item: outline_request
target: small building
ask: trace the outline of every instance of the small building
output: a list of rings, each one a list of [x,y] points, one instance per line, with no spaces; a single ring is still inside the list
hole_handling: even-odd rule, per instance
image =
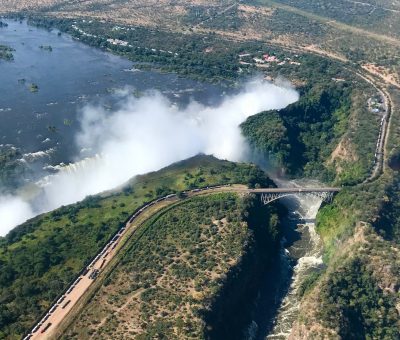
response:
[[[258,58],[253,58],[254,61],[258,64],[263,64],[266,62],[262,59]]]
[[[245,54],[239,54],[238,57],[240,58],[249,57],[252,55],[248,53],[243,53]]]

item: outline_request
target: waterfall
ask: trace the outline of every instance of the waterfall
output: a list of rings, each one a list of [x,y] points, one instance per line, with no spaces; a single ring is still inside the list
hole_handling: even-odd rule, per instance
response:
[[[48,175],[42,178],[34,184],[40,187],[45,187],[51,184],[54,180],[56,178],[64,174],[76,174],[89,173],[95,169],[103,158],[101,155],[97,154],[92,157],[88,157],[73,163],[66,164],[62,163],[55,166],[47,166],[46,169],[56,172],[55,174]]]

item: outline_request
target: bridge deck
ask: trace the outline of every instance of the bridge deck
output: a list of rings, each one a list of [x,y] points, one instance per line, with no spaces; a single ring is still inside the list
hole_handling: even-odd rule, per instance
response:
[[[251,193],[304,193],[329,192],[333,192],[335,193],[340,191],[342,189],[338,188],[330,187],[323,188],[325,187],[318,187],[316,188],[267,188],[253,189],[249,189],[245,190],[246,192]]]

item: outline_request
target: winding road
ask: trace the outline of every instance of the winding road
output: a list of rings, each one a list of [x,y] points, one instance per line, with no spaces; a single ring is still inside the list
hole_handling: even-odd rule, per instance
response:
[[[57,300],[24,339],[48,339],[52,337],[59,328],[61,324],[71,312],[77,304],[93,285],[99,277],[110,264],[132,236],[146,220],[157,212],[170,205],[179,201],[179,198],[173,194],[155,200],[138,209],[130,218],[126,225],[117,232],[114,236],[101,250],[86,268],[84,268],[76,279],[68,288]],[[363,183],[370,182],[378,178],[385,169],[386,157],[386,147],[389,134],[390,123],[392,118],[391,111],[392,105],[390,95],[385,89],[381,87],[370,77],[353,70],[356,74],[376,88],[385,101],[385,113],[381,123],[373,169],[372,173]],[[277,193],[283,190],[294,194],[298,192],[311,191],[327,191],[335,192],[340,191],[336,188],[271,188],[249,189],[244,186],[238,185],[224,186],[209,187],[201,189],[196,189],[186,192],[186,197],[221,192],[234,192],[242,194],[256,193]]]
[[[383,99],[384,103],[384,113],[381,119],[380,127],[376,147],[374,158],[374,165],[371,173],[369,177],[365,179],[363,183],[371,182],[377,178],[385,171],[386,161],[387,160],[386,153],[386,147],[388,140],[392,117],[392,103],[390,95],[386,90],[378,85],[371,76],[354,71],[357,75],[365,81],[372,85]]]
[[[124,247],[131,237],[146,220],[157,212],[172,204],[177,203],[179,199],[176,195],[172,194],[153,201],[138,209],[130,218],[124,227],[119,230],[109,242],[105,245],[88,266],[84,268],[76,279],[51,307],[47,312],[25,337],[24,340],[33,339],[48,339],[55,335],[61,324],[71,312],[78,303],[94,284],[98,278],[110,264]],[[372,173],[364,182],[371,182],[380,176],[385,168],[385,156],[391,118],[391,107],[392,107],[390,95],[367,76],[355,72],[362,78],[376,88],[379,93],[385,98],[385,103],[386,111],[382,120],[378,141],[374,167]],[[238,185],[230,186],[218,186],[192,190],[185,193],[187,197],[220,192],[235,192],[240,194],[277,193],[284,191],[288,193],[315,192],[335,192],[340,191],[336,188],[271,188],[249,189],[244,186]]]
[[[77,306],[78,302],[83,298],[98,279],[116,258],[116,257],[139,228],[148,218],[166,207],[178,202],[179,198],[175,195],[169,195],[157,199],[138,209],[130,218],[124,227],[119,230],[109,242],[105,245],[88,266],[84,268],[76,279],[63,293],[34,327],[24,339],[48,339],[55,335],[60,326],[71,313],[73,309],[77,310],[79,306]],[[351,71],[373,86],[384,99],[385,105],[385,112],[383,116],[377,143],[373,169],[370,175],[363,183],[370,182],[377,179],[385,170],[386,162],[386,149],[392,117],[392,103],[390,95],[383,86],[379,85],[373,76],[362,71],[359,71],[352,68],[347,68]],[[202,189],[197,189],[186,192],[187,197],[220,192],[235,192],[243,194],[250,193],[261,193],[267,192],[266,189],[249,189],[244,186],[236,185],[224,186],[209,187]],[[291,48],[275,44],[282,48],[296,52],[303,52],[316,54],[324,57],[331,58],[325,55],[313,52],[301,47]],[[335,192],[339,190],[335,188],[316,188],[312,191],[324,190],[323,191],[331,190]],[[268,192],[281,192],[282,188],[276,189],[268,189]],[[290,188],[291,192],[301,192],[302,189],[296,188],[297,189]]]

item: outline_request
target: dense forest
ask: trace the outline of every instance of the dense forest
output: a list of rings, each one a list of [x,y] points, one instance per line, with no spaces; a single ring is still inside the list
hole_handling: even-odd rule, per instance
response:
[[[380,211],[379,218],[375,221],[374,226],[381,235],[386,239],[395,243],[400,244],[400,179],[396,177],[386,191],[387,198],[384,202],[382,207]]]
[[[166,71],[172,71],[190,77],[208,81],[222,81],[228,83],[261,73],[270,80],[275,80],[284,86],[288,86],[282,78],[290,79],[300,92],[300,101],[278,112],[261,113],[248,119],[241,127],[258,157],[260,153],[268,159],[272,165],[291,175],[301,175],[339,184],[350,185],[362,182],[371,172],[373,166],[375,145],[378,135],[379,117],[368,109],[367,101],[377,93],[373,88],[354,73],[345,69],[341,63],[318,56],[299,52],[295,53],[256,40],[250,41],[230,41],[227,49],[227,42],[213,32],[191,33],[189,40],[186,33],[171,32],[151,27],[136,26],[132,27],[90,20],[57,19],[43,16],[30,17],[30,23],[49,29],[57,28],[90,45],[111,51],[137,62],[134,67],[155,68]],[[254,60],[268,54],[282,61],[258,65]],[[344,148],[347,155],[335,157],[331,155],[339,145]],[[197,12],[195,5],[187,16]],[[191,23],[196,18],[187,18]],[[200,22],[201,14],[196,14]],[[218,23],[213,19],[213,26]]]
[[[384,293],[375,277],[373,272],[369,269],[366,263],[369,260],[365,257],[355,257],[346,262],[336,270],[334,275],[331,275],[324,286],[320,300],[324,302],[318,312],[319,316],[328,326],[333,328],[340,324],[339,334],[342,339],[396,339],[400,336],[398,320],[398,315],[395,306],[395,301],[391,296]]]
[[[298,323],[304,325],[321,325],[320,331],[335,334],[345,339],[397,339],[400,335],[400,327],[397,308],[399,300],[397,290],[399,283],[400,257],[397,249],[399,242],[398,200],[399,186],[397,178],[383,176],[377,181],[344,189],[336,196],[333,204],[323,206],[317,216],[317,230],[324,243],[324,261],[328,267],[316,277],[311,276],[305,280],[303,289],[306,293]],[[318,336],[318,330],[309,330],[308,336]],[[296,326],[294,335],[299,334],[301,326]]]
[[[326,181],[332,181],[335,175],[329,172],[324,163],[332,152],[338,141],[345,131],[348,119],[351,104],[350,99],[351,90],[345,85],[338,85],[321,88],[313,88],[301,97],[299,101],[279,111],[263,112],[249,118],[241,126],[243,133],[249,141],[253,148],[261,152],[278,167],[283,167],[291,174],[303,174],[313,177],[320,175]]]
[[[87,44],[99,48],[111,51],[138,63],[136,67],[157,69],[168,72],[175,72],[192,78],[206,80],[210,82],[220,82],[239,78],[237,56],[242,48],[240,44],[232,43],[231,49],[227,50],[216,34],[194,35],[188,40],[186,34],[166,31],[144,27],[134,27],[116,26],[115,24],[95,21],[83,21],[77,22],[70,19],[59,19],[35,16],[30,19],[31,24],[49,29],[57,28],[63,32],[67,33]],[[209,46],[213,46],[212,53],[205,52]]]
[[[29,17],[29,23],[50,30],[56,28],[89,45],[95,47],[115,53],[135,62],[135,67],[142,68],[149,68],[167,72],[175,72],[184,76],[204,81],[234,84],[238,80],[254,75],[264,74],[273,78],[285,77],[291,80],[297,78],[300,82],[326,84],[332,83],[332,77],[345,78],[349,80],[354,76],[346,72],[338,62],[314,55],[297,51],[293,52],[262,40],[252,39],[242,41],[221,36],[214,31],[196,32],[190,29],[185,32],[170,31],[155,27],[118,25],[114,23],[95,20],[82,20],[64,19],[37,15]],[[261,58],[265,54],[273,56],[284,63],[279,62],[259,65],[254,62],[253,57]],[[244,54],[250,57],[242,61],[239,56]],[[189,17],[192,10],[197,11],[193,8],[188,12]],[[213,25],[217,24],[214,19]]]
[[[282,74],[299,82],[300,100],[283,109],[263,112],[248,118],[241,126],[242,132],[257,155],[261,154],[268,159],[271,167],[281,169],[291,176],[304,176],[343,185],[352,185],[362,182],[371,172],[373,166],[376,141],[378,137],[380,116],[369,109],[366,103],[377,94],[370,86],[355,75],[350,73],[344,74],[339,71],[337,64],[311,57],[298,59],[305,64],[301,71],[280,67],[271,71],[271,75],[276,77]]]
[[[299,317],[292,331],[293,337],[317,338],[328,334],[346,339],[397,339],[400,335],[400,325],[396,307],[399,302],[397,290],[399,283],[400,258],[398,250],[398,209],[396,192],[398,192],[398,182],[384,176],[377,181],[344,189],[336,196],[334,202],[321,208],[317,217],[317,231],[324,243],[324,262],[326,266],[322,271],[309,275],[301,285],[302,303]]]
[[[306,279],[300,290],[306,304],[298,319],[306,325],[320,324],[345,339],[399,338],[398,314],[394,308],[398,302],[398,263],[400,192],[397,172],[388,172],[372,183],[359,184],[370,174],[378,132],[379,118],[367,109],[367,100],[376,94],[362,80],[337,63],[320,57],[299,53],[295,60],[300,66],[271,64],[261,72],[270,79],[289,78],[302,94],[299,101],[282,110],[263,112],[248,119],[242,126],[243,133],[256,153],[264,155],[273,165],[293,176],[307,176],[340,185],[352,185],[340,192],[331,205],[323,205],[317,218],[317,230],[324,242],[326,270]],[[110,275],[103,290],[107,308],[120,308],[128,291],[138,292],[140,327],[128,330],[116,315],[104,319],[107,327],[100,328],[99,334],[140,334],[144,337],[171,336],[173,324],[185,335],[214,335],[233,338],[223,326],[226,320],[239,327],[243,321],[237,308],[237,296],[246,296],[241,289],[247,284],[246,273],[230,271],[223,277],[226,281],[199,276],[199,268],[209,272],[218,267],[215,251],[220,251],[226,261],[244,252],[241,247],[226,248],[218,237],[223,218],[230,216],[227,220],[234,233],[229,240],[236,245],[245,240],[251,245],[256,233],[237,198],[229,197],[226,205],[216,203],[218,199],[201,202],[204,209],[192,202],[189,211],[182,207],[155,218],[144,230],[152,230],[142,238],[153,245],[155,250],[149,253],[142,242],[132,248],[123,263],[127,286],[115,287],[120,274]],[[203,160],[199,163],[183,163],[167,171],[141,178],[121,191],[102,197],[92,197],[76,205],[65,207],[27,222],[0,241],[0,297],[0,337],[23,333],[38,317],[101,246],[118,229],[129,214],[146,201],[167,193],[219,183],[243,183],[253,186],[271,184],[256,167]],[[265,51],[282,60],[294,54],[255,41],[227,43],[212,32],[190,36],[186,34],[142,27],[120,27],[106,22],[41,18],[37,17],[31,22],[50,29],[55,27],[90,45],[110,51],[140,63],[134,67],[155,68],[209,81],[234,81],[242,76],[259,72],[257,65],[239,65],[238,54],[245,52],[260,58]],[[172,320],[171,314],[184,299],[174,291],[192,279],[193,309],[184,310],[185,318]],[[164,268],[168,268],[174,281],[178,276],[186,279],[171,288],[174,294],[166,295],[156,286]],[[303,26],[302,34],[310,34],[304,23],[293,19],[299,17],[277,9],[276,14],[290,22],[281,22],[279,27],[285,31]],[[395,171],[399,166],[398,139],[391,141],[390,165]],[[183,249],[189,249],[189,254],[201,257],[201,262],[190,263],[190,259],[173,258],[172,262],[164,263],[173,254],[181,254]],[[217,20],[206,24],[214,30],[228,25],[232,31],[244,23]],[[86,313],[84,318],[70,329],[69,335],[80,336],[79,325],[94,321]],[[333,158],[333,154],[340,142],[348,148],[346,157]],[[363,59],[366,54],[355,45],[349,53]],[[214,290],[202,301],[196,293],[207,291],[208,283]],[[276,239],[275,228],[270,228],[269,246],[274,247]],[[324,39],[326,33],[314,22],[313,32]],[[186,18],[190,21],[203,19],[191,10]],[[14,181],[5,167],[0,180]],[[370,48],[382,61],[389,64],[390,58],[381,58],[379,49]],[[201,213],[219,218],[205,221],[197,217]],[[205,248],[194,248],[194,240],[204,242]],[[167,309],[162,311],[156,300],[166,301]],[[309,308],[308,301],[315,298],[318,308]],[[90,306],[98,313],[98,298]],[[234,297],[223,289],[228,286],[236,293]],[[14,164],[14,155],[10,154],[6,164]],[[112,287],[120,291],[115,295],[106,292]],[[243,287],[234,286],[240,276]],[[239,223],[247,223],[247,228],[239,229]],[[93,328],[86,328],[90,335],[96,334]],[[146,257],[146,261],[139,261],[135,255]],[[140,283],[131,287],[132,277]],[[309,316],[310,310],[315,311],[314,320]],[[276,227],[276,220],[270,219],[271,225]],[[165,239],[170,231],[175,237]],[[206,246],[212,248],[205,257]],[[394,135],[400,130],[395,126]],[[372,228],[364,227],[371,222]]]

